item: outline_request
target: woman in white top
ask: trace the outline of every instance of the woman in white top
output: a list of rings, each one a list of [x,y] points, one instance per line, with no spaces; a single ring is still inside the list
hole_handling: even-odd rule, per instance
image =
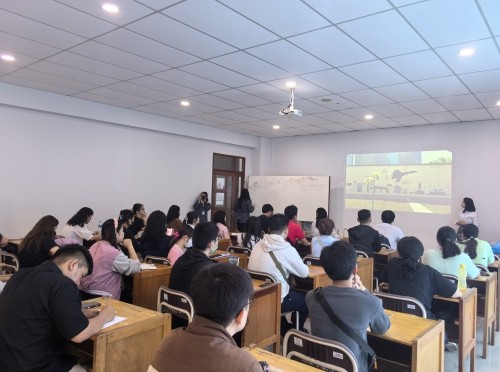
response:
[[[464,253],[468,254],[475,264],[479,264],[486,267],[490,264],[495,261],[493,251],[491,245],[487,242],[483,240],[478,239],[479,230],[478,227],[472,224],[467,225],[463,226],[462,233],[463,241],[457,245],[462,249]]]
[[[319,236],[314,236],[311,241],[312,251],[312,256],[319,257],[324,247],[329,246],[334,242],[340,240],[333,237],[332,232],[334,228],[334,223],[331,219],[325,218],[318,221],[317,225]]]
[[[460,249],[455,242],[457,237],[456,233],[450,226],[444,226],[439,229],[437,233],[436,239],[441,249],[432,249],[425,251],[422,259],[423,263],[432,267],[443,274],[450,274],[458,276],[460,265],[464,264],[467,270],[468,277],[473,279],[479,276],[480,270],[475,265],[467,254],[462,253]]]
[[[73,239],[79,242],[79,244],[83,244],[83,240],[94,240],[96,241],[100,239],[100,232],[92,232],[85,227],[86,224],[90,223],[93,215],[93,210],[88,207],[83,207],[72,217],[69,220],[63,229],[61,233],[64,237]]]
[[[263,236],[263,232],[260,219],[259,217],[252,216],[248,218],[246,226],[246,231],[242,235],[242,246],[251,249],[254,247],[257,242],[261,240]]]
[[[479,227],[478,215],[477,215],[475,206],[473,200],[470,198],[466,197],[463,199],[462,206],[463,210],[458,216],[456,223],[456,225],[462,226],[470,224],[473,224]]]

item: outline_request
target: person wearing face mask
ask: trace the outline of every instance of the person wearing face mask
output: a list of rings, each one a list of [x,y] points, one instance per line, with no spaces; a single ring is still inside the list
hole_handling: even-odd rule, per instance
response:
[[[137,254],[130,239],[124,239],[123,226],[119,224],[116,219],[109,219],[103,223],[101,234],[102,240],[92,245],[89,251],[93,259],[94,267],[92,274],[82,279],[79,287],[83,290],[95,290],[104,291],[110,293],[114,299],[120,299],[121,292],[122,274],[129,275],[139,272],[141,269]],[[120,243],[128,252],[128,258],[119,247]]]
[[[179,231],[172,241],[171,244],[171,248],[167,257],[171,265],[174,265],[178,258],[182,256],[186,251],[186,244],[191,238],[193,232],[193,228],[188,225],[184,225]]]

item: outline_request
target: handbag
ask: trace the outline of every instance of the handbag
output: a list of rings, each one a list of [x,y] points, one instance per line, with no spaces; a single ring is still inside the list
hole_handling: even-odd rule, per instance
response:
[[[296,288],[297,286],[296,280],[294,275],[293,274],[289,274],[288,280],[282,266],[279,262],[274,254],[274,252],[269,252],[269,253],[277,268],[280,272],[286,282],[289,284],[290,288]]]
[[[377,363],[375,351],[363,340],[363,338],[356,333],[347,325],[339,318],[336,315],[324,297],[321,286],[314,290],[314,295],[316,299],[320,304],[323,309],[328,315],[334,324],[339,328],[349,337],[358,344],[363,351],[367,353],[368,357],[368,370],[372,371],[377,369]]]

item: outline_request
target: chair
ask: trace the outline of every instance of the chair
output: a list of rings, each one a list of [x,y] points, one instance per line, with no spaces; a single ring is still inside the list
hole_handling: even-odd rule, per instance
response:
[[[481,272],[487,272],[485,273],[489,272],[488,268],[485,266],[481,264],[475,264],[476,267],[479,268]]]
[[[303,258],[303,261],[306,265],[311,266],[309,265],[317,266],[321,266],[320,258],[308,255]]]
[[[494,254],[494,257],[495,261],[500,260],[500,255],[496,254]]]
[[[426,310],[422,303],[416,299],[412,297],[405,296],[380,292],[374,292],[373,294],[382,300],[383,306],[385,309],[414,315],[425,318],[427,317]]]
[[[4,251],[0,251],[0,271],[4,272],[8,274],[12,274],[18,271],[19,269],[19,262],[18,258],[14,254],[8,253]]]
[[[180,317],[190,322],[191,322],[194,316],[194,307],[190,296],[183,292],[170,289],[164,286],[160,286],[158,293],[157,311],[163,313],[170,313],[174,316]]]
[[[358,250],[356,250],[357,257],[369,258],[369,255],[365,252]]]
[[[248,270],[246,270],[249,274],[251,278],[257,280],[264,281],[267,283],[277,283],[277,281],[275,277],[268,273],[256,271]],[[298,311],[295,311],[296,315],[296,328],[299,329],[299,315]],[[289,313],[294,313],[292,312],[287,312],[285,313],[281,313],[281,316],[285,316]]]
[[[231,239],[220,239],[218,242],[218,249],[221,250],[227,250],[231,244]]]
[[[251,249],[244,247],[229,246],[227,250],[230,253],[239,254],[243,254],[248,256],[248,258],[251,254]]]
[[[145,257],[144,261],[148,263],[154,263],[167,265],[171,266],[171,264],[169,260],[167,258],[158,256],[151,256],[149,255]]]
[[[82,299],[83,300],[87,300],[96,298],[100,297],[109,298],[113,298],[113,297],[110,293],[103,291],[79,288],[79,292]]]
[[[443,276],[444,277],[451,281],[453,283],[458,285],[458,277],[456,275],[450,274],[442,274]]]
[[[391,248],[390,244],[382,243],[381,242],[381,246],[383,249],[390,250],[391,250]]]
[[[288,358],[317,368],[323,370],[345,372],[357,372],[358,368],[357,361],[352,352],[344,345],[338,342],[321,338],[296,330],[289,330],[286,334],[283,341],[283,356]]]

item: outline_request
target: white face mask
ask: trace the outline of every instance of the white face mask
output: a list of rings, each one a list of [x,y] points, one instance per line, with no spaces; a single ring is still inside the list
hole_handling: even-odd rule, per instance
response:
[[[211,254],[215,252],[218,248],[218,240],[215,240],[215,243],[211,250],[210,254],[211,252]]]

